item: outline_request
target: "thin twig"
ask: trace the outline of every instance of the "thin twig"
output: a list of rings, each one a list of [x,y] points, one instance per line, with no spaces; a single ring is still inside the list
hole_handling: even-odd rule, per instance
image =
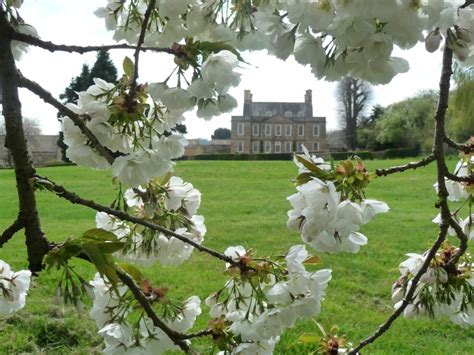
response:
[[[189,339],[201,337],[212,335],[214,334],[212,330],[208,329],[206,329],[193,333],[183,334],[182,337],[184,339]]]
[[[14,235],[15,234],[25,227],[24,217],[23,219],[20,213],[16,220],[7,228],[6,228],[0,236],[0,248],[2,248],[4,244],[6,244]]]
[[[429,155],[417,162],[411,162],[407,164],[384,169],[377,169],[375,172],[377,176],[385,176],[396,173],[403,172],[407,170],[413,169],[414,170],[420,167],[423,167],[428,165],[432,162],[436,160],[433,154],[429,154]]]
[[[140,304],[145,311],[148,316],[153,322],[154,325],[159,328],[172,340],[174,344],[178,345],[184,352],[193,354],[195,352],[190,349],[189,345],[185,339],[185,335],[182,334],[175,331],[170,328],[157,316],[150,303],[138,286],[135,283],[127,274],[119,270],[116,270],[119,278],[132,292],[135,298]]]
[[[134,54],[134,71],[133,76],[132,87],[136,87],[136,82],[138,78],[139,59],[141,48],[144,42],[147,29],[150,19],[152,13],[156,6],[156,0],[151,0],[144,15],[144,19],[143,20],[140,34],[138,39],[136,48]]]
[[[444,142],[449,146],[459,151],[461,151],[467,154],[472,153],[474,152],[474,144],[463,144],[457,143],[452,140],[448,137],[444,137]]]
[[[456,264],[461,256],[465,253],[468,247],[468,237],[463,231],[459,224],[451,217],[449,219],[449,224],[454,230],[457,236],[460,241],[460,245],[459,248],[448,263],[448,266]]]
[[[50,190],[56,193],[57,196],[65,199],[74,204],[77,204],[85,206],[100,212],[104,212],[114,216],[122,220],[124,220],[141,225],[150,229],[161,232],[168,236],[181,240],[183,242],[192,246],[196,249],[231,264],[232,265],[241,268],[242,266],[240,263],[221,253],[203,246],[188,238],[180,234],[174,232],[161,226],[130,215],[124,212],[108,207],[99,204],[91,200],[87,200],[80,197],[74,193],[67,190],[63,187],[56,184],[47,178],[36,176],[33,180],[45,186]]]
[[[11,39],[19,41],[53,52],[58,51],[82,54],[89,52],[104,50],[126,49],[127,50],[136,50],[138,46],[123,44],[106,45],[88,46],[69,45],[61,44],[56,44],[50,41],[45,41],[33,36],[13,31],[10,34]],[[140,47],[140,51],[148,51],[166,53],[173,55],[180,55],[171,48],[153,47],[144,47]]]
[[[436,161],[437,167],[438,194],[439,200],[438,204],[441,216],[441,222],[438,237],[430,249],[420,269],[414,277],[402,303],[374,333],[364,340],[359,343],[349,354],[357,354],[364,347],[373,342],[387,331],[391,325],[403,312],[410,303],[414,295],[416,288],[421,277],[427,270],[431,261],[436,255],[436,253],[446,238],[447,233],[451,216],[447,200],[448,193],[445,182],[445,177],[448,170],[445,161],[444,154],[443,139],[445,136],[445,118],[448,105],[450,83],[450,79],[452,75],[452,67],[453,51],[446,45],[443,54],[443,64],[440,82],[440,93],[435,118],[435,134],[433,140],[433,155]]]
[[[416,288],[421,277],[427,270],[432,260],[436,255],[436,253],[444,241],[446,237],[448,226],[446,225],[442,225],[437,239],[430,249],[421,267],[416,275],[415,275],[402,303],[389,317],[372,335],[362,341],[354,348],[348,354],[358,354],[361,349],[374,341],[388,330],[392,324],[403,312],[410,303],[414,295]]]
[[[42,99],[42,100],[56,108],[59,112],[71,119],[76,126],[77,126],[90,142],[97,152],[99,154],[106,159],[109,164],[113,163],[115,159],[112,152],[102,145],[85,123],[83,118],[88,119],[87,115],[80,116],[68,108],[56,99],[55,99],[51,93],[46,90],[37,83],[19,74],[20,86],[29,90]]]
[[[151,15],[156,5],[156,0],[151,0],[145,12],[140,33],[137,44],[134,54],[134,68],[133,75],[132,79],[130,83],[130,89],[129,94],[127,98],[127,104],[131,110],[134,105],[135,98],[137,90],[137,82],[138,76],[140,51],[142,46],[144,42],[147,29]]]

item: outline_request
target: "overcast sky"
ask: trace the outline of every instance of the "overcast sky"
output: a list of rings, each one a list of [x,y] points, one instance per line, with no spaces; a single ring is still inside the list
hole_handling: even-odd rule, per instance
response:
[[[312,89],[315,116],[326,116],[329,130],[337,128],[337,111],[335,99],[335,84],[316,80],[307,67],[303,67],[290,58],[284,62],[268,55],[264,52],[244,53],[243,57],[250,65],[243,65],[241,69],[242,81],[239,87],[233,89],[229,92],[238,99],[239,105],[233,113],[216,117],[210,121],[204,121],[198,118],[191,112],[186,114],[186,125],[188,129],[188,138],[209,138],[217,127],[230,127],[230,116],[242,114],[243,89],[252,90],[254,101],[270,101],[303,102],[305,90]],[[112,44],[112,34],[106,31],[103,22],[92,14],[98,6],[106,4],[106,0],[27,0],[23,5],[21,13],[25,20],[36,27],[42,39],[57,43],[85,45],[98,44]],[[401,100],[425,89],[437,89],[442,53],[428,54],[421,45],[408,51],[396,51],[395,55],[405,57],[410,63],[411,68],[409,72],[398,76],[388,85],[374,87],[375,96],[372,104],[378,103],[384,106]],[[51,53],[38,48],[31,48],[18,65],[24,75],[38,82],[57,97],[69,83],[71,79],[79,74],[83,63],[93,64],[95,60],[95,52],[84,55],[64,53]],[[55,110],[28,92],[21,90],[24,116],[39,120],[44,134],[56,134],[59,128]],[[141,60],[140,79],[149,82],[160,81],[167,77],[173,65],[170,55],[152,54],[144,54]],[[112,51],[111,56],[120,72],[123,58],[127,51]]]

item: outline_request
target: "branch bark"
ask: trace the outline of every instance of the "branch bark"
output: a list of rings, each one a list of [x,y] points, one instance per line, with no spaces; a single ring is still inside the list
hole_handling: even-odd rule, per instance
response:
[[[460,144],[455,142],[448,137],[444,137],[444,142],[449,146],[459,151],[463,152],[467,154],[472,153],[474,152],[474,145],[472,144]]]
[[[195,352],[191,350],[186,340],[184,340],[184,335],[175,331],[170,328],[157,316],[150,303],[140,289],[130,277],[125,273],[119,270],[116,270],[119,278],[131,291],[136,299],[140,304],[143,308],[150,319],[152,319],[154,325],[159,328],[177,345],[185,352],[191,354],[195,354]]]
[[[0,236],[0,248],[2,248],[14,235],[15,234],[25,227],[25,224],[24,219],[21,214],[20,212],[16,220],[7,228],[6,228]]]
[[[20,213],[24,221],[26,241],[29,265],[29,269],[34,273],[41,271],[43,257],[48,251],[48,242],[42,230],[38,213],[34,191],[32,186],[29,181],[36,173],[29,154],[25,134],[23,129],[22,120],[21,105],[18,94],[18,88],[19,86],[16,67],[11,48],[11,40],[5,34],[9,26],[6,13],[0,6],[0,85],[2,89],[3,114],[5,118],[6,138],[6,145],[11,153],[13,159],[19,204]]]
[[[33,180],[42,185],[47,187],[50,191],[54,192],[59,197],[67,200],[74,204],[77,204],[85,206],[100,212],[104,212],[114,216],[122,220],[125,220],[148,228],[157,231],[161,232],[168,236],[176,238],[200,251],[208,254],[241,269],[242,265],[231,258],[214,250],[208,248],[197,243],[182,235],[176,233],[161,226],[130,215],[124,212],[101,205],[91,200],[87,200],[80,197],[74,193],[67,190],[63,187],[46,178],[37,176]]]
[[[435,161],[435,157],[432,153],[421,160],[417,162],[412,162],[404,165],[398,166],[393,167],[385,169],[376,169],[375,173],[376,173],[377,176],[385,176],[396,173],[403,172],[407,170],[413,169],[414,170],[420,167],[428,166],[431,162]]]
[[[10,26],[5,33],[13,40],[23,42],[43,49],[52,52],[60,51],[65,52],[83,54],[85,53],[103,50],[107,50],[124,49],[135,50],[139,47],[126,44],[101,45],[93,46],[83,46],[75,45],[57,44],[50,41],[45,41],[34,36],[18,32],[17,32]],[[178,55],[181,53],[178,53],[171,48],[157,47],[140,47],[140,51],[148,51],[166,53],[173,55]]]
[[[89,118],[86,115],[82,117],[75,113],[53,97],[53,95],[42,87],[37,83],[19,74],[19,85],[29,90],[38,96],[45,102],[53,106],[61,113],[70,118],[73,122],[87,138],[98,153],[102,156],[111,164],[114,162],[115,158],[112,152],[102,145],[87,126],[83,118]]]

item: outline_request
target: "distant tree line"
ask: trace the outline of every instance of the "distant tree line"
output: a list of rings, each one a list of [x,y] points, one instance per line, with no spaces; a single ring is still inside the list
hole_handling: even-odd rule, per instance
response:
[[[356,79],[346,77],[338,83],[336,94],[340,110],[341,131],[330,133],[333,137],[337,136],[339,141],[343,140],[347,149],[352,150],[358,149],[375,151],[396,148],[416,148],[424,150],[430,150],[434,125],[434,119],[438,93],[434,90],[421,91],[412,97],[390,105],[386,107],[376,104],[369,109],[373,90],[368,84]],[[450,136],[457,141],[465,141],[474,135],[474,70],[457,68],[455,77],[455,86],[450,99],[447,121],[447,129]]]

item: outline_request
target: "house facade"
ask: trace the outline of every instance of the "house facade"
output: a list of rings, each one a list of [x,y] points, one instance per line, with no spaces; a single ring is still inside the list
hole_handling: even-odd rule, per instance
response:
[[[301,152],[303,144],[310,152],[323,152],[327,151],[326,142],[326,117],[313,117],[312,90],[307,90],[304,97],[304,102],[293,103],[277,102],[253,102],[250,90],[244,90],[244,107],[242,116],[232,116],[231,139],[231,152],[252,154],[265,153],[286,153]]]

